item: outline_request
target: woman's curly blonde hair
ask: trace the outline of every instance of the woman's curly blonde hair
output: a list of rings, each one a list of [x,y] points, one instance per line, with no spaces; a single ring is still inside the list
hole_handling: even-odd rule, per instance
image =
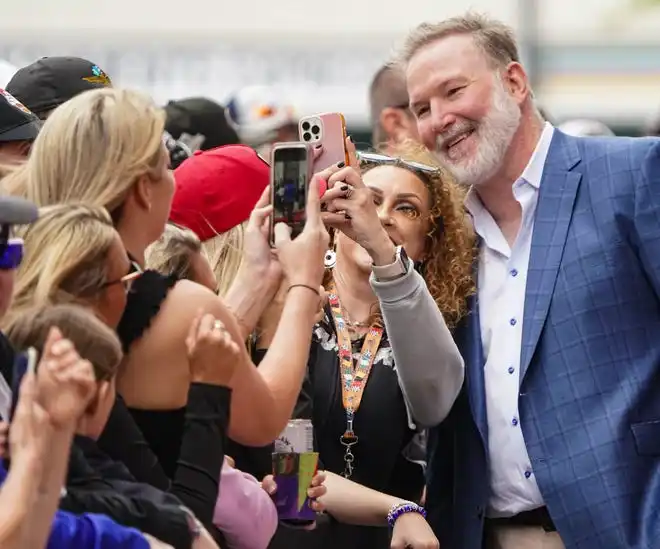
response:
[[[429,241],[427,247],[428,252],[420,271],[448,326],[452,328],[468,313],[467,298],[476,291],[473,276],[473,263],[475,256],[475,239],[473,230],[465,212],[463,202],[465,193],[450,174],[425,147],[413,141],[406,141],[388,148],[387,155],[404,160],[397,166],[413,173],[425,184],[431,195],[431,206],[429,215],[431,223],[427,237]],[[436,172],[420,171],[406,165],[405,162],[413,162],[436,168]],[[366,164],[362,165],[362,174],[382,164]]]

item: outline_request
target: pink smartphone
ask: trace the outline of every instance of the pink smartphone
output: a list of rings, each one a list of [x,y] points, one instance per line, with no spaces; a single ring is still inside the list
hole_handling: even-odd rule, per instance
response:
[[[274,235],[273,230],[276,223],[283,222],[291,227],[292,238],[296,237],[304,228],[308,186],[313,172],[312,167],[313,154],[309,145],[302,142],[276,143],[272,148],[270,166],[271,182],[270,189],[273,208],[270,226],[270,236],[271,244],[274,244]]]
[[[299,135],[301,141],[314,147],[319,145],[323,146],[322,154],[315,159],[313,167],[314,174],[340,162],[349,163],[345,142],[347,136],[344,116],[340,113],[325,113],[305,117],[299,120]]]

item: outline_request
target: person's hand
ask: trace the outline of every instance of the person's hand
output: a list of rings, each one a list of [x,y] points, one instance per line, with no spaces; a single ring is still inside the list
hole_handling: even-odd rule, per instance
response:
[[[340,231],[364,248],[371,256],[375,264],[384,265],[392,263],[395,258],[395,247],[383,226],[374,203],[371,190],[365,186],[360,174],[354,148],[351,143],[349,154],[352,164],[348,166],[340,165],[330,167],[318,175],[328,181],[328,189],[321,199],[327,209],[321,216],[326,225]]]
[[[199,312],[191,324],[186,341],[192,383],[196,382],[228,387],[235,371],[244,359],[240,346],[235,342],[223,323],[212,315]]]
[[[243,260],[237,276],[241,278],[247,277],[268,286],[271,295],[276,291],[281,279],[282,271],[277,256],[273,253],[269,242],[270,216],[272,212],[272,207],[270,203],[270,187],[267,187],[263,192],[250,217],[245,231],[243,249]]]
[[[275,244],[279,260],[290,286],[298,284],[318,288],[321,284],[324,271],[324,265],[323,258],[329,243],[329,236],[321,218],[319,190],[319,178],[315,177],[311,180],[307,196],[305,228],[295,239],[291,240],[291,229],[284,223],[276,223],[275,228]]]
[[[40,404],[46,412],[52,426],[57,429],[70,428],[75,426],[96,393],[97,385],[93,367],[90,362],[81,358],[72,342],[64,338],[57,328],[53,326],[48,335],[36,374],[38,399]]]
[[[392,533],[390,549],[439,549],[440,545],[431,528],[423,516],[417,513],[405,513],[396,520]]]
[[[22,467],[27,467],[37,474],[46,458],[48,442],[50,438],[51,427],[47,413],[38,402],[37,386],[35,374],[29,371],[23,378],[20,385],[18,401],[14,413],[10,430],[7,423],[2,423],[3,454],[7,448],[13,464]]]
[[[310,508],[317,512],[321,512],[324,511],[324,505],[317,499],[327,494],[327,488],[324,484],[326,477],[325,472],[319,470],[312,479],[310,486],[307,491],[307,495],[310,499]],[[267,475],[262,481],[262,487],[271,497],[277,492],[277,485],[274,479],[273,475]]]

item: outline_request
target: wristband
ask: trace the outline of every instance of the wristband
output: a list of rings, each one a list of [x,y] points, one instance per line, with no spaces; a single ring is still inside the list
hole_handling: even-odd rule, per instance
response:
[[[398,518],[404,514],[411,513],[415,513],[419,514],[424,518],[426,518],[426,510],[418,504],[410,502],[401,502],[393,505],[387,515],[387,521],[390,528],[393,528]]]
[[[304,288],[305,288],[315,293],[320,299],[320,294],[318,289],[306,284],[293,284],[288,288],[287,293],[291,291],[292,289],[297,287]]]

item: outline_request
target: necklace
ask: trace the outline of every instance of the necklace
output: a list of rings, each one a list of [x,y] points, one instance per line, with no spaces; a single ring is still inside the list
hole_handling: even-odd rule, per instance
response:
[[[345,309],[344,312],[344,320],[346,324],[350,327],[357,328],[367,328],[371,325],[367,322],[363,322],[355,321],[351,320],[349,316],[347,315]]]

